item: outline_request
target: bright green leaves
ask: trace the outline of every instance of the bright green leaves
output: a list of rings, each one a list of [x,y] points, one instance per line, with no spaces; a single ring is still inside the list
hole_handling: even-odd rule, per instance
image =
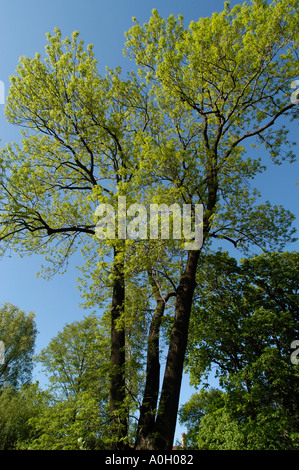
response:
[[[82,112],[82,102],[92,103],[96,97],[93,91],[96,87],[99,78],[91,46],[84,52],[83,41],[77,42],[78,34],[73,34],[72,39],[68,38],[62,41],[60,31],[56,28],[56,34],[52,36],[48,34],[49,43],[46,49],[47,57],[43,62],[40,54],[36,54],[35,59],[21,58],[17,71],[19,75],[11,78],[12,84],[7,103],[6,114],[9,121],[47,133],[51,129],[53,136],[65,135],[76,130],[74,125],[75,121],[79,128],[88,125],[84,120],[84,112]]]
[[[183,34],[183,19],[181,15],[177,21],[173,14],[166,20],[160,17],[156,9],[152,11],[152,16],[147,24],[140,26],[135,17],[133,20],[135,24],[126,35],[128,42],[126,43],[127,49],[133,46],[132,53],[129,49],[129,55],[131,58],[135,58],[137,65],[145,66],[149,69],[146,78],[150,80],[156,76],[151,72],[158,71],[157,62],[163,58],[165,51],[176,50],[179,36]],[[127,50],[125,50],[125,54],[127,54]]]
[[[78,42],[78,34],[73,34],[72,38],[61,39],[61,33],[57,30],[54,36],[48,35],[49,43],[46,48],[47,56],[44,62],[38,54],[34,59],[22,58],[18,68],[19,76],[12,77],[12,84],[7,103],[6,113],[9,121],[46,135],[56,144],[60,145],[59,151],[67,152],[72,160],[66,163],[69,170],[77,166],[93,186],[98,178],[105,179],[113,179],[117,164],[121,180],[125,175],[125,166],[121,163],[129,164],[129,155],[133,155],[131,140],[126,133],[132,133],[139,125],[135,115],[142,114],[143,98],[140,87],[133,75],[126,82],[120,79],[120,70],[108,71],[106,77],[101,77],[98,72],[91,45],[84,50],[82,41]]]
[[[128,202],[203,204],[208,228],[213,230],[213,236],[239,239],[238,230],[223,232],[223,227],[233,227],[243,214],[246,204],[255,204],[255,195],[244,189],[244,179],[252,178],[264,168],[259,160],[245,159],[245,141],[251,137],[257,137],[278,163],[281,158],[281,147],[286,144],[287,128],[280,127],[270,134],[271,126],[281,115],[294,110],[280,90],[289,86],[290,73],[296,69],[296,63],[286,48],[294,44],[296,30],[290,29],[284,15],[293,16],[295,3],[282,1],[267,5],[259,3],[239,5],[230,10],[228,3],[223,12],[213,14],[211,18],[202,18],[185,29],[182,17],[176,18],[172,15],[165,21],[155,9],[148,23],[142,26],[137,21],[127,35],[129,55],[135,58],[141,74],[149,72],[146,86],[133,72],[123,81],[120,69],[108,70],[105,78],[99,75],[91,44],[85,48],[76,31],[70,38],[62,39],[60,29],[49,35],[45,61],[38,53],[34,59],[22,58],[18,68],[18,76],[13,77],[6,110],[9,121],[29,129],[21,147],[2,150],[3,161],[15,161],[11,179],[4,192],[6,214],[22,206],[21,216],[31,213],[30,231],[37,234],[40,220],[46,233],[57,237],[66,228],[92,234],[95,222],[93,215],[97,203],[114,204],[119,195],[126,195]],[[281,212],[280,221],[290,222],[290,214]],[[256,240],[254,225],[246,239]],[[259,210],[269,219],[274,220],[264,207]],[[268,28],[273,19],[275,27],[271,35]],[[12,227],[6,222],[5,238]],[[276,72],[279,68],[284,71],[282,76]],[[243,224],[239,231],[247,230]],[[247,218],[249,226],[253,219]]]
[[[2,182],[2,229],[1,238],[6,242],[11,243],[21,251],[37,251],[55,259],[54,265],[63,263],[78,244],[82,234],[93,235],[95,225],[94,212],[99,202],[110,202],[114,195],[130,193],[128,182],[132,180],[138,165],[139,151],[139,139],[134,140],[140,129],[146,128],[148,120],[147,97],[145,88],[132,73],[124,80],[120,78],[121,69],[109,70],[104,78],[99,75],[91,44],[85,48],[83,41],[78,39],[78,32],[74,32],[71,38],[62,39],[60,30],[56,28],[53,35],[49,34],[45,60],[37,53],[34,59],[21,58],[17,71],[18,75],[11,78],[11,86],[6,108],[6,114],[9,121],[27,129],[19,146],[10,145],[1,151]],[[54,240],[59,241],[59,245],[53,245]]]
[[[217,135],[217,131],[222,127],[221,140],[228,149],[236,138],[251,128],[255,129],[271,115],[275,115],[284,106],[289,105],[289,90],[290,82],[298,73],[298,64],[295,57],[296,39],[298,35],[298,20],[295,27],[296,3],[282,1],[268,5],[250,4],[238,5],[231,10],[226,8],[222,13],[214,13],[211,18],[202,18],[197,22],[192,22],[187,30],[183,30],[182,19],[175,20],[173,16],[164,21],[155,11],[148,24],[141,26],[137,23],[127,34],[129,55],[135,59],[141,71],[148,71],[153,83],[153,87],[165,112],[177,113],[186,107],[194,111],[199,123],[203,117],[208,125],[203,127],[212,142]],[[225,139],[224,133],[228,136],[231,132],[231,139]],[[292,30],[286,18],[293,24]],[[289,52],[285,55],[286,47]]]
[[[223,12],[191,22],[189,28],[184,29],[182,16],[177,19],[172,15],[166,21],[154,10],[148,23],[141,25],[135,20],[135,24],[127,34],[127,54],[137,62],[141,76],[145,76],[156,105],[152,112],[151,135],[142,143],[142,169],[149,177],[149,182],[161,197],[203,204],[208,228],[212,230],[213,236],[226,237],[241,246],[253,242],[263,249],[270,241],[272,249],[280,238],[283,244],[291,240],[292,232],[284,238],[283,231],[292,220],[292,215],[280,208],[272,208],[267,204],[259,206],[255,189],[251,194],[244,180],[252,179],[266,167],[263,159],[245,158],[246,142],[263,145],[275,163],[288,159],[294,161],[295,156],[287,139],[289,127],[276,125],[283,115],[295,116],[296,110],[290,101],[290,83],[299,72],[296,54],[298,31],[298,11],[296,1],[289,2],[284,0],[270,4],[263,2],[244,3],[231,8],[227,2]],[[246,214],[246,206],[253,208]],[[154,164],[158,157],[159,165]]]

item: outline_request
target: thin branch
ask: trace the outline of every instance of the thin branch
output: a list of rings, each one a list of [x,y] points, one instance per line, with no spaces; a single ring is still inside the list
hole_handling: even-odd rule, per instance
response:
[[[227,159],[231,153],[233,149],[245,139],[259,134],[270,127],[274,124],[278,117],[285,113],[287,111],[295,106],[294,104],[290,104],[282,109],[277,113],[273,117],[268,123],[261,127],[253,131],[249,132],[248,132],[237,139],[235,141],[227,151],[223,159]]]

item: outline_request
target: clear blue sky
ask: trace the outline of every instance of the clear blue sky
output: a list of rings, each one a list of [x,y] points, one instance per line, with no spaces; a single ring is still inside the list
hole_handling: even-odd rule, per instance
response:
[[[101,72],[106,65],[112,68],[120,64],[125,69],[130,67],[129,59],[123,59],[124,33],[131,27],[133,15],[142,23],[148,20],[154,7],[163,18],[173,14],[183,14],[186,25],[202,16],[209,16],[215,11],[221,11],[224,3],[220,0],[108,0],[85,0],[84,2],[76,0],[2,0],[0,7],[0,79],[4,82],[7,93],[9,88],[9,76],[15,73],[19,57],[25,55],[31,57],[37,52],[43,53],[46,43],[46,32],[52,32],[56,26],[60,28],[63,36],[69,35],[77,29],[87,45],[92,42]],[[11,302],[27,312],[34,311],[39,332],[37,340],[37,351],[46,346],[52,337],[60,331],[66,323],[81,319],[86,312],[79,308],[81,299],[75,283],[78,273],[75,268],[76,259],[70,266],[66,274],[57,276],[49,281],[35,277],[43,260],[37,256],[21,258],[14,254],[0,261],[0,303]],[[299,169],[297,164],[279,166],[270,165],[268,171],[257,179],[258,186],[265,198],[276,204],[281,204],[292,211],[298,218],[299,186],[295,184],[299,179]],[[0,104],[0,131],[1,145],[19,139],[19,129],[4,122],[4,106]],[[181,395],[181,403],[189,398],[191,391],[185,379]],[[298,123],[292,123],[292,139],[298,141]],[[299,249],[298,242],[288,249]],[[240,2],[232,1],[232,5]],[[175,434],[180,435],[181,429]]]

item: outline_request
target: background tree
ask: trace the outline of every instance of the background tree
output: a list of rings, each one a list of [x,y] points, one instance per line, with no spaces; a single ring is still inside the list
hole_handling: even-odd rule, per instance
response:
[[[32,422],[36,433],[35,439],[29,444],[32,449],[77,449],[81,446],[88,449],[109,447],[113,441],[109,428],[109,343],[107,335],[103,333],[99,320],[93,314],[80,321],[66,325],[63,329],[36,358],[49,380],[47,388],[48,400],[47,405]]]
[[[208,256],[203,260],[205,276],[198,280],[197,295],[197,304],[192,315],[187,362],[193,383],[199,384],[212,368],[216,368],[216,374],[225,393],[223,403],[214,411],[207,410],[205,420],[197,420],[198,448],[220,449],[227,445],[224,439],[220,442],[218,433],[222,425],[230,432],[225,422],[229,422],[229,416],[238,436],[242,435],[241,442],[238,438],[238,445],[247,449],[261,449],[266,448],[285,449],[298,447],[298,408],[299,386],[298,365],[291,363],[291,344],[298,335],[298,289],[299,283],[298,270],[299,252],[273,253],[242,260],[240,265],[226,253],[219,252]],[[189,407],[185,407],[181,419],[185,419]],[[189,421],[194,432],[194,425]],[[218,427],[220,420],[223,424]]]
[[[41,400],[39,394],[37,384],[31,384],[34,362],[33,357],[37,332],[34,316],[32,312],[28,314],[11,304],[5,302],[0,309],[0,337],[4,344],[4,364],[0,364],[0,448],[4,450],[21,448],[23,443],[34,437],[34,428],[29,424],[29,420],[38,413]]]
[[[32,441],[39,435],[31,421],[39,415],[47,402],[45,394],[39,389],[38,384],[21,385],[20,389],[16,390],[11,386],[7,386],[0,392],[0,446],[1,450],[11,450],[28,449]]]
[[[7,303],[0,308],[0,338],[3,342],[5,347],[4,364],[0,364],[0,390],[9,385],[16,389],[20,388],[24,384],[29,384],[32,376],[34,347],[37,331],[34,319],[34,315],[32,312],[28,314],[11,304]]]
[[[203,388],[199,393],[194,393],[188,401],[179,409],[179,419],[181,424],[185,424],[187,429],[186,440],[186,446],[189,448],[194,449],[198,448],[198,439],[199,427],[202,419],[205,415],[209,415],[220,408],[224,407],[224,392],[213,388],[207,391]]]

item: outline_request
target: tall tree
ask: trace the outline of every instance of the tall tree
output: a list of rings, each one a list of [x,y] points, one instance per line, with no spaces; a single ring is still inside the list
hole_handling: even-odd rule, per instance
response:
[[[281,247],[293,238],[287,227],[291,224],[292,216],[280,207],[271,207],[269,203],[257,205],[257,193],[245,183],[264,168],[265,159],[246,156],[245,142],[264,146],[276,164],[287,158],[294,159],[293,151],[286,152],[288,129],[279,124],[283,116],[293,119],[297,111],[290,99],[290,84],[298,72],[298,1],[281,0],[270,3],[255,1],[230,8],[230,4],[226,1],[224,11],[190,24],[189,28],[184,28],[182,15],[177,20],[172,14],[166,21],[155,11],[147,24],[140,25],[137,20],[127,35],[127,53],[138,64],[139,72],[150,88],[150,94],[157,104],[152,121],[151,135],[142,140],[144,166],[161,201],[168,200],[166,193],[171,194],[172,200],[194,204],[203,204],[203,247],[216,238],[228,240],[236,247],[246,250],[254,244],[263,250]],[[171,448],[175,426],[193,295],[200,263],[200,249],[189,251],[176,288],[176,304],[163,383],[159,405],[152,428],[143,432],[141,447],[147,445],[162,449]]]
[[[13,76],[6,108],[6,115],[9,121],[25,129],[21,145],[9,145],[2,153],[2,169],[5,174],[1,180],[2,196],[1,219],[1,234],[2,246],[13,246],[24,252],[40,252],[54,263],[54,272],[66,264],[69,256],[89,237],[94,237],[96,222],[94,212],[99,203],[114,203],[120,190],[129,196],[128,182],[132,177],[138,156],[132,142],[135,131],[146,126],[146,101],[139,84],[133,75],[126,81],[119,78],[120,70],[108,71],[105,77],[100,76],[91,46],[84,49],[83,41],[79,41],[77,31],[70,38],[62,39],[60,30],[56,28],[54,36],[49,34],[45,62],[38,53],[34,59],[22,58],[17,70],[18,76]],[[116,444],[121,446],[126,436],[126,419],[116,411],[125,398],[125,333],[120,321],[124,308],[125,289],[124,284],[124,240],[112,240],[105,245],[98,240],[93,247],[100,259],[106,254],[112,262],[106,264],[110,276],[105,286],[112,295],[111,318],[111,372],[110,395],[111,417],[117,431]]]

